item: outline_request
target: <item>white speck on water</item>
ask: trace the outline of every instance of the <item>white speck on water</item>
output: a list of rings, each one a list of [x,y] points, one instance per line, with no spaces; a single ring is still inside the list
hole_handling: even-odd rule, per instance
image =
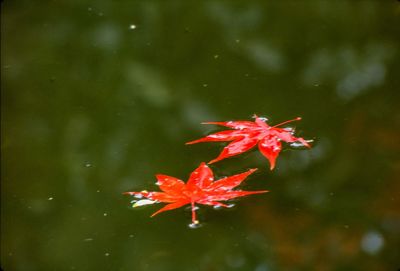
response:
[[[95,191],[98,193],[101,191],[99,190]]]
[[[202,226],[202,224],[200,224],[198,220],[193,221],[195,222],[189,224],[189,226],[188,224],[189,228],[194,229],[198,228]]]
[[[89,163],[86,163],[85,166],[86,167],[90,167],[93,166]]]
[[[135,236],[132,234],[130,234],[129,237],[132,238]]]
[[[128,27],[132,30],[135,29],[136,29],[136,25],[132,24]]]
[[[207,84],[203,84],[203,87],[207,87],[209,85]]]
[[[88,242],[93,241],[93,238],[87,238],[82,241]]]
[[[103,216],[107,216],[109,214],[105,213],[104,212]]]
[[[214,59],[220,58],[219,57],[219,55],[217,53],[215,56],[214,54]]]
[[[49,197],[48,199],[49,201],[53,200],[53,197]]]
[[[111,254],[107,252],[108,253],[103,254],[107,257]]]

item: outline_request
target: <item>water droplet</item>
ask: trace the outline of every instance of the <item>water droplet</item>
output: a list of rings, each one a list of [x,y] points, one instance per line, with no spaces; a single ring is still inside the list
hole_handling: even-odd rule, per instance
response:
[[[293,142],[289,144],[290,147],[296,149],[300,149],[305,148],[307,147],[302,144],[303,143],[297,142]]]
[[[133,208],[146,205],[153,204],[157,202],[152,200],[147,199],[143,199],[141,200],[140,200],[133,204],[132,208],[133,206]]]
[[[189,224],[189,226],[188,224],[189,228],[194,229],[202,227],[202,223],[201,225],[198,220],[193,221],[195,222]]]

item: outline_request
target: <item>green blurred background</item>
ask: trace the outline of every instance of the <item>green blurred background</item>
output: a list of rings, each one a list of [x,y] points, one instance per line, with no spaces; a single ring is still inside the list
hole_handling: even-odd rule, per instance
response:
[[[261,271],[298,270],[398,270],[400,266],[400,148],[399,73],[400,1],[50,1],[20,1],[2,2],[1,20],[1,265],[4,270],[85,270],[192,271],[246,270]],[[269,189],[271,193],[239,199],[233,209],[215,210],[209,207],[201,207],[198,215],[204,226],[198,229],[189,229],[190,211],[184,208],[148,218],[160,205],[131,209],[130,197],[120,194],[125,191],[156,190],[154,174],[161,173],[187,179],[190,172],[202,162],[216,157],[225,144],[214,143],[185,146],[186,142],[216,131],[217,127],[200,125],[201,121],[248,120],[254,113],[269,118],[271,125],[300,115],[304,119],[296,124],[298,135],[315,141],[312,150],[294,150],[287,148],[278,158],[276,171],[270,172],[267,160],[256,151],[217,163],[211,167],[219,178],[257,166],[260,170],[246,181],[244,189]]]

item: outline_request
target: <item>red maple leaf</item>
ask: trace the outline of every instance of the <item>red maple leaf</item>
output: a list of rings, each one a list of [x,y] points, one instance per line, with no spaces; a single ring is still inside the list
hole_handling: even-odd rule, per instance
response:
[[[137,198],[147,198],[136,201],[133,207],[162,202],[169,203],[150,216],[152,217],[162,212],[178,208],[191,203],[192,215],[192,225],[198,224],[195,211],[196,210],[195,203],[199,204],[223,207],[230,207],[220,202],[252,194],[264,193],[269,191],[252,191],[232,190],[257,169],[251,169],[245,172],[235,175],[227,177],[214,181],[213,171],[204,163],[201,163],[199,167],[192,172],[186,184],[182,180],[169,176],[160,174],[156,175],[157,180],[157,184],[163,192],[150,192],[146,191],[136,192],[125,192],[124,194],[134,195]]]
[[[270,126],[266,123],[266,119],[260,118],[254,115],[255,121],[239,121],[217,122],[205,122],[202,124],[214,124],[232,128],[235,130],[227,130],[211,134],[203,138],[186,143],[187,144],[193,144],[202,142],[221,141],[233,141],[226,146],[217,158],[210,161],[209,164],[214,163],[223,159],[243,153],[251,149],[257,145],[260,151],[269,161],[271,171],[275,166],[275,162],[282,148],[281,140],[289,143],[298,142],[307,147],[311,147],[304,138],[294,136],[294,129],[290,128],[277,128],[277,127],[290,122],[301,120],[300,117],[272,126]]]

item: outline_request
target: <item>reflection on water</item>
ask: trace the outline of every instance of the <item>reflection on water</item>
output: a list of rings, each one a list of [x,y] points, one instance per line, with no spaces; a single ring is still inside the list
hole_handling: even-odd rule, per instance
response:
[[[392,59],[393,53],[391,46],[379,45],[380,46],[368,45],[365,49],[343,48],[336,52],[328,52],[324,49],[316,53],[311,59],[309,66],[305,69],[304,76],[304,81],[310,85],[315,84],[317,85],[326,84],[330,81],[337,82],[336,90],[339,97],[347,100],[351,99],[365,91],[381,86],[384,82],[386,71],[385,61]]]
[[[2,107],[1,260],[4,270],[330,270],[397,270],[400,244],[399,187],[399,94],[398,1],[379,3],[375,1],[308,1],[196,2],[170,1],[96,2],[60,1],[38,6],[31,1],[5,2],[2,10],[1,69]],[[216,131],[216,127],[200,125],[202,121],[249,119],[255,112],[274,123],[301,115],[304,120],[295,126],[298,136],[314,139],[313,149],[305,151],[293,150],[287,145],[279,158],[276,170],[269,171],[267,162],[257,151],[211,165],[218,178],[256,166],[260,170],[243,185],[246,190],[269,189],[269,195],[235,201],[235,207],[216,211],[204,206],[197,211],[203,226],[194,230],[187,227],[190,210],[177,210],[149,219],[153,206],[133,210],[122,192],[144,188],[156,189],[154,174],[165,172],[174,176],[185,176],[190,168],[216,157],[222,147],[211,144],[187,147],[183,143]]]

